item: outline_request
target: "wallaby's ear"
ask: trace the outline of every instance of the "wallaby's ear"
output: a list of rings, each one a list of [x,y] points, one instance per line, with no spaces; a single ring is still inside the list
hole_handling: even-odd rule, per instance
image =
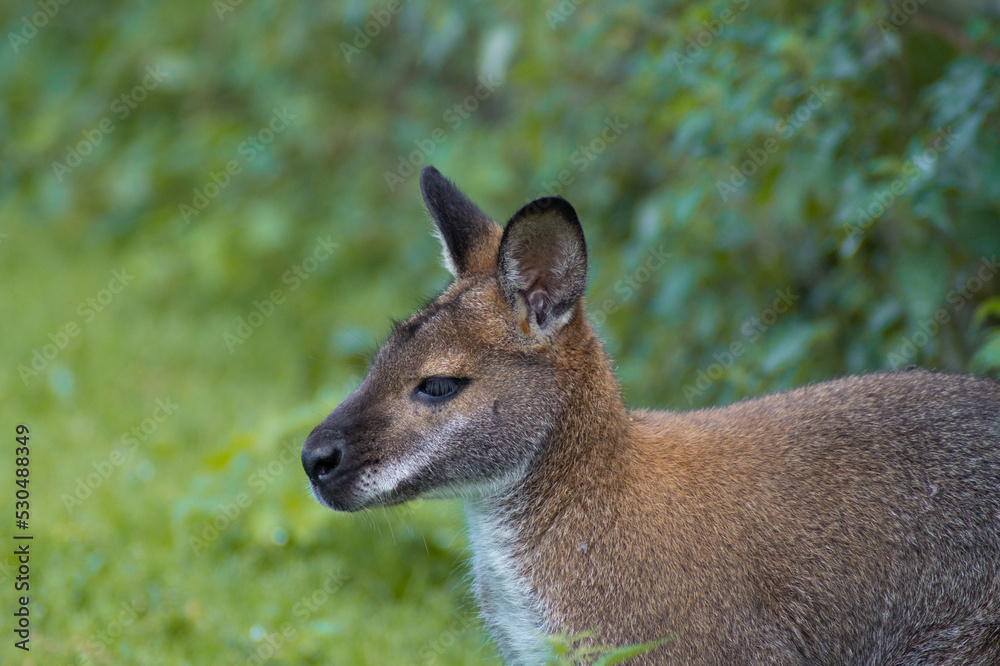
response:
[[[585,291],[587,272],[587,253],[583,231],[574,208],[561,197],[545,197],[526,205],[513,216],[504,230],[497,259],[497,273],[502,290],[520,321],[523,332],[547,336],[558,330],[571,319],[576,303]]]
[[[442,242],[445,267],[457,278],[476,273],[488,273],[493,270],[498,241],[503,229],[490,219],[453,184],[431,165],[421,169],[420,186],[425,204],[436,226],[437,234]]]

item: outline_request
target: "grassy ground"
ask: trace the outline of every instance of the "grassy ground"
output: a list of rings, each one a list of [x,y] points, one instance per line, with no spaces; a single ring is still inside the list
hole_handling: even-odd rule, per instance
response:
[[[296,305],[322,300],[307,287],[292,295],[232,353],[222,337],[253,304],[235,299],[232,312],[206,307],[205,298],[185,283],[183,262],[174,261],[185,240],[161,235],[125,246],[53,242],[45,229],[24,230],[4,242],[5,273],[17,289],[4,289],[3,369],[0,378],[4,435],[3,478],[13,479],[15,425],[30,427],[31,652],[15,650],[7,632],[0,661],[30,664],[258,664],[436,664],[499,663],[478,620],[468,591],[464,533],[458,504],[428,502],[356,516],[339,515],[321,508],[309,496],[297,453],[307,433],[359,379],[364,360],[351,369],[324,367],[323,351],[312,350],[295,317]],[[2,582],[5,616],[14,610],[14,560],[8,548]],[[11,517],[16,486],[8,482],[2,504]],[[317,339],[339,334],[326,312],[316,314],[328,328]],[[34,349],[44,355],[23,379],[19,366],[30,370]],[[80,332],[62,339],[59,333],[75,322]],[[116,270],[127,285],[110,285]],[[5,520],[8,537],[17,530]],[[92,297],[102,311],[85,304]]]

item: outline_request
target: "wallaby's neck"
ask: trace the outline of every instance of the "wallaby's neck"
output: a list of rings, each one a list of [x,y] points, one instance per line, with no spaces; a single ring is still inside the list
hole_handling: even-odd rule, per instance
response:
[[[576,345],[569,346],[559,360],[562,404],[549,435],[522,479],[494,495],[471,500],[467,508],[473,557],[474,587],[487,623],[508,660],[518,663],[542,663],[548,651],[543,635],[554,630],[564,618],[563,612],[549,607],[548,601],[538,596],[545,569],[573,549],[586,548],[587,535],[599,530],[604,518],[591,508],[616,506],[612,494],[628,486],[633,454],[629,434],[632,424],[608,359],[588,325]]]
[[[559,389],[562,395],[562,406],[553,423],[551,431],[520,482],[512,485],[508,491],[486,500],[481,508],[506,514],[519,522],[537,523],[544,530],[544,524],[558,519],[561,509],[575,504],[582,498],[590,500],[621,483],[634,459],[630,434],[634,426],[624,405],[617,379],[598,339],[588,324],[584,322],[559,357]]]

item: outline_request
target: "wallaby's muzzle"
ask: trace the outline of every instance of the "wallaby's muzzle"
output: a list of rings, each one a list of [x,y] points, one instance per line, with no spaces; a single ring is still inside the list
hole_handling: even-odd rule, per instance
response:
[[[317,427],[308,438],[303,448],[302,457],[303,466],[311,481],[315,484],[319,484],[329,480],[343,458],[343,440],[337,436],[335,432]]]
[[[314,494],[324,504],[338,510],[344,510],[334,499],[341,494],[336,492],[338,481],[344,481],[344,461],[346,444],[340,432],[322,424],[312,431],[303,446],[301,458],[304,469],[310,480]]]
[[[310,480],[313,493],[319,502],[337,511],[356,511],[375,506],[397,503],[410,498],[398,492],[397,483],[381,482],[386,475],[384,459],[393,457],[391,442],[397,437],[386,428],[391,422],[373,399],[369,384],[365,384],[350,395],[311,432],[303,446],[301,458],[303,467]]]

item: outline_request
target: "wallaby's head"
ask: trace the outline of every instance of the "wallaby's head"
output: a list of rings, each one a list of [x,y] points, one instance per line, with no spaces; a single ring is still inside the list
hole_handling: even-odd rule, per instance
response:
[[[558,196],[539,199],[521,208],[502,229],[431,166],[421,172],[421,191],[443,246],[446,265],[455,278],[452,284],[426,307],[396,327],[376,355],[362,384],[307,437],[301,457],[316,497],[330,508],[349,511],[398,503],[421,496],[465,496],[497,492],[524,477],[566,405],[568,380],[581,357],[597,343],[584,315],[582,297],[586,283],[587,257],[583,233],[574,209]]]

